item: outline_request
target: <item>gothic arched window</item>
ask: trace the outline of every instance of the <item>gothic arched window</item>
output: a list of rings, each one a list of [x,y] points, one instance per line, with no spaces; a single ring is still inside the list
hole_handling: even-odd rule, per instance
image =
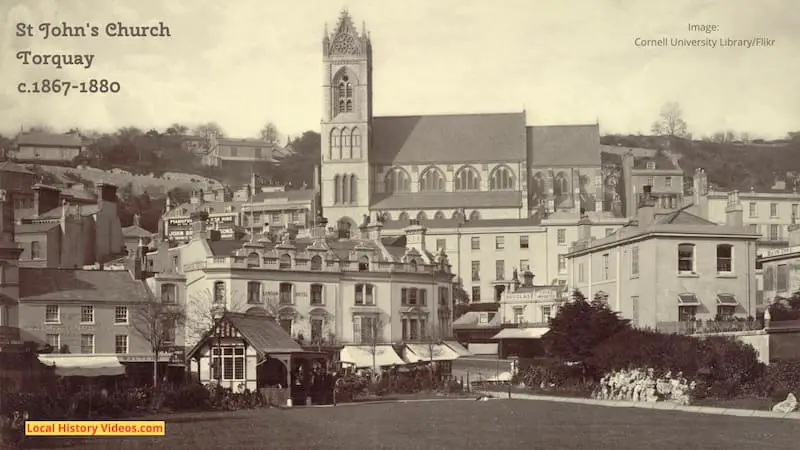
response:
[[[337,128],[333,128],[330,133],[329,147],[329,159],[341,159],[341,149],[340,145],[341,139],[340,132]]]
[[[341,180],[342,177],[339,175],[335,175],[333,179],[334,203],[334,204],[338,204],[342,202],[343,198],[343,194],[341,190],[342,185]]]
[[[352,157],[351,136],[349,128],[344,127],[341,131],[341,159],[351,159]]]
[[[463,191],[480,190],[480,178],[477,170],[470,166],[464,166],[455,174],[455,191]]]
[[[352,174],[349,176],[350,180],[350,194],[348,203],[352,204],[357,202],[357,180],[355,175]]]
[[[510,190],[515,188],[514,177],[513,172],[506,166],[497,166],[492,172],[490,176],[490,190]]]
[[[352,129],[351,137],[352,153],[352,158],[358,159],[362,159],[361,146],[361,136],[360,131],[356,128]]]
[[[435,167],[429,167],[421,174],[419,182],[419,191],[445,191],[445,178],[441,171]]]
[[[416,218],[418,221],[422,221],[427,220],[427,216],[425,212],[424,211],[420,211],[417,216]]]
[[[556,176],[554,182],[554,193],[556,196],[560,196],[569,194],[569,185],[568,181],[567,176],[564,172],[559,172]]]
[[[434,219],[438,220],[442,220],[445,219],[445,214],[441,211],[437,211],[434,216]]]
[[[338,112],[342,113],[345,112],[352,112],[353,102],[353,87],[352,82],[346,73],[339,78],[337,85],[337,94]]]
[[[408,174],[404,169],[397,167],[391,169],[386,175],[384,179],[384,189],[386,193],[405,192],[410,192],[410,178]]]

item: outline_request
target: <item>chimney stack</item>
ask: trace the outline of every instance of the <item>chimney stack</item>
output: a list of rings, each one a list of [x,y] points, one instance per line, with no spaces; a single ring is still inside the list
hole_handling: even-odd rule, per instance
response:
[[[426,235],[427,229],[419,224],[419,220],[415,219],[412,219],[409,226],[405,228],[406,242],[406,247],[415,249],[422,254],[426,253],[425,237]]]
[[[36,216],[39,216],[60,206],[60,191],[56,188],[41,184],[37,184],[32,187],[34,194],[34,207]]]
[[[744,226],[743,215],[743,207],[740,201],[739,192],[737,189],[728,194],[726,210],[726,226],[742,227]]]
[[[632,151],[628,150],[622,157],[622,173],[625,203],[625,209],[624,214],[629,217],[634,215],[636,212],[636,194],[633,179],[634,156]]]
[[[191,226],[191,240],[203,240],[208,238],[207,227],[208,213],[205,211],[195,211],[190,214]]]
[[[655,200],[651,194],[651,186],[643,186],[642,200],[636,214],[638,217],[639,221],[642,226],[647,226],[654,222],[655,216]]]
[[[526,287],[532,287],[533,285],[534,274],[529,270],[525,270],[523,273],[523,286]]]
[[[138,213],[133,215],[133,226],[140,227],[140,216]]]
[[[591,232],[592,222],[588,215],[584,213],[581,218],[578,222],[578,240],[582,242],[588,241],[592,238]]]

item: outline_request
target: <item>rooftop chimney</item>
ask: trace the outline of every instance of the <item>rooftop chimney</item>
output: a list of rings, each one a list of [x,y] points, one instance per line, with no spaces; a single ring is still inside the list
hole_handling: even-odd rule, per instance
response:
[[[138,227],[140,227],[140,216],[138,213],[133,215],[133,226]]]
[[[37,184],[32,187],[34,194],[34,204],[35,214],[39,216],[60,206],[60,193],[59,189],[41,184]]]
[[[739,192],[735,190],[728,194],[727,204],[725,212],[726,212],[726,225],[737,227],[744,227],[743,214],[743,207],[740,201]]]
[[[642,226],[647,226],[653,222],[655,217],[655,200],[651,194],[651,186],[645,185],[643,189],[642,197],[637,214],[639,221]]]
[[[427,229],[423,226],[420,225],[419,220],[415,219],[412,219],[409,226],[405,228],[406,242],[406,247],[415,249],[422,254],[426,253],[425,237]]]
[[[586,213],[583,213],[578,223],[578,241],[586,241],[590,240],[592,236],[591,233],[592,222]]]
[[[534,274],[529,270],[525,270],[523,273],[523,286],[526,287],[532,287],[533,285]]]
[[[632,151],[628,150],[622,157],[622,173],[625,204],[625,209],[624,214],[629,217],[634,215],[636,212],[636,198],[634,188],[632,172],[634,164],[634,157]]]
[[[207,230],[207,226],[208,214],[206,211],[195,211],[190,214],[191,226],[192,227],[191,234],[191,240],[202,240],[208,238]]]
[[[368,215],[364,215],[364,222],[361,227],[362,239],[375,241],[380,239],[382,227],[383,227],[378,212],[373,212]]]
[[[327,226],[328,222],[327,218],[321,216],[317,216],[314,220],[312,234],[314,240],[326,240],[327,234]]]

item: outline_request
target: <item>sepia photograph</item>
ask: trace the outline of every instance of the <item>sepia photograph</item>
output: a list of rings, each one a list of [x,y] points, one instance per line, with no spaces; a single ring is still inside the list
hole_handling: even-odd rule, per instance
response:
[[[800,449],[800,27],[797,2],[790,0],[384,0],[230,0],[3,0],[0,11],[0,449],[637,449]]]

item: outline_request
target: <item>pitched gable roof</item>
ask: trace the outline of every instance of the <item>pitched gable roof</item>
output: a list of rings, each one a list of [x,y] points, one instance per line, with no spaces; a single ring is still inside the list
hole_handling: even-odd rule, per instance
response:
[[[272,316],[261,314],[250,314],[226,312],[205,335],[203,339],[194,346],[187,354],[187,358],[192,358],[203,346],[206,340],[216,332],[217,328],[223,335],[236,333],[250,345],[262,356],[273,353],[288,353],[303,352],[302,348],[286,331],[282,329]]]
[[[374,117],[372,125],[374,147],[370,153],[371,162],[379,164],[423,164],[430,163],[499,162],[524,161],[526,156],[525,113],[497,113],[490,114],[435,115],[417,116]]]
[[[720,226],[716,223],[705,219],[701,217],[688,212],[684,209],[680,209],[666,214],[660,214],[656,216],[655,223],[660,224],[691,225],[697,225]]]
[[[661,171],[668,170],[681,170],[668,155],[661,153],[657,153],[653,157],[635,158],[633,169],[636,170],[657,170]],[[648,163],[654,163],[655,167],[654,169],[647,168]]]
[[[64,134],[42,133],[24,133],[18,136],[17,141],[17,146],[32,146],[55,147],[82,147],[82,141],[81,137],[73,134]]]
[[[467,204],[472,208],[522,208],[522,193],[518,191],[484,191],[482,192],[421,192],[409,193],[375,194],[372,200],[372,208],[382,210],[392,210],[415,209],[422,205],[427,209],[443,209],[458,208]]]
[[[134,225],[122,228],[122,233],[124,237],[129,237],[131,238],[136,237],[140,237],[149,238],[155,234],[141,227]]]
[[[31,175],[35,175],[35,173],[22,166],[11,161],[4,161],[0,163],[0,172],[10,172],[26,174]]]
[[[128,271],[110,271],[71,269],[39,268],[19,268],[20,286],[20,300],[25,301],[77,301],[118,304],[126,304],[144,302],[150,300],[150,294],[143,282],[134,279]]]
[[[544,167],[549,166],[599,166],[601,163],[599,133],[599,125],[595,124],[585,125],[527,126],[527,153],[532,166]]]

